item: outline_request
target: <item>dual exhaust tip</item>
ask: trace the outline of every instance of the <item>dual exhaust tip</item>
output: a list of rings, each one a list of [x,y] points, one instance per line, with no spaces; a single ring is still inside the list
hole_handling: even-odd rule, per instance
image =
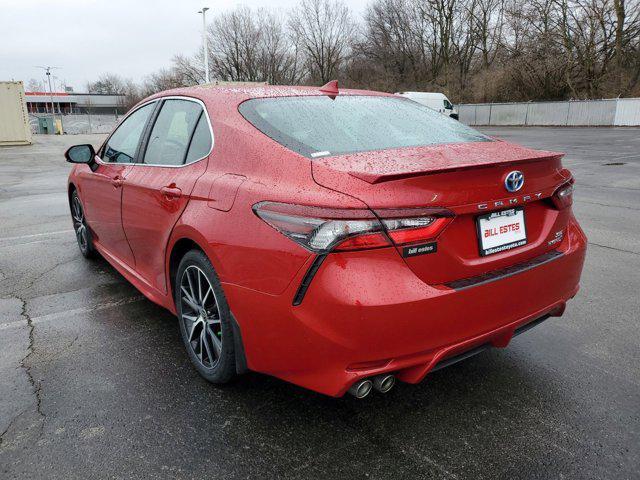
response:
[[[391,374],[385,374],[376,376],[371,379],[367,378],[356,381],[350,388],[348,392],[355,397],[359,399],[365,398],[374,389],[382,393],[386,393],[390,391],[395,384],[395,376]]]

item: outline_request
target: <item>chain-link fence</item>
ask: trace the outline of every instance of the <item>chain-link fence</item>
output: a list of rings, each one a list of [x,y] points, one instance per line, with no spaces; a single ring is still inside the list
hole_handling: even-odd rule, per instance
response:
[[[62,119],[62,126],[64,133],[69,134],[110,133],[118,122],[122,116],[118,116],[111,114],[108,115],[70,114],[68,115],[56,115],[56,118]],[[45,133],[40,129],[38,118],[46,116],[50,117],[51,115],[40,114],[42,115],[29,114],[29,120],[32,133]]]

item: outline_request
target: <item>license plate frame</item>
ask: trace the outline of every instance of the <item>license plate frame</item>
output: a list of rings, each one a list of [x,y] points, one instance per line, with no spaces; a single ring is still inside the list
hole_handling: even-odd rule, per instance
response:
[[[526,216],[523,206],[492,212],[476,217],[476,229],[479,252],[482,257],[504,252],[516,248],[526,245],[528,242],[526,226]],[[487,246],[484,241],[483,230],[488,226],[482,222],[494,221],[493,228],[503,226],[501,222],[496,221],[511,217],[521,217],[518,221],[521,226],[522,233],[516,234],[515,238],[512,237],[503,243]],[[506,232],[499,235],[506,235],[512,232]]]

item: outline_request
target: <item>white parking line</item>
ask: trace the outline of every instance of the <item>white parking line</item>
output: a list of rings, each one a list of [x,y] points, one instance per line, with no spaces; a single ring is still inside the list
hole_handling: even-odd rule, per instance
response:
[[[54,320],[80,314],[94,312],[122,306],[141,301],[145,299],[145,297],[139,294],[138,296],[130,297],[118,300],[90,306],[82,307],[74,309],[37,316],[31,317],[32,323],[37,324]],[[0,324],[0,331],[5,329],[14,328],[26,325],[28,324],[24,318],[20,318],[13,321]]]
[[[10,237],[1,237],[0,242],[5,241],[11,241],[32,238],[37,237],[58,235],[70,233],[74,232],[73,228],[68,230],[58,231],[42,233],[25,235]]]

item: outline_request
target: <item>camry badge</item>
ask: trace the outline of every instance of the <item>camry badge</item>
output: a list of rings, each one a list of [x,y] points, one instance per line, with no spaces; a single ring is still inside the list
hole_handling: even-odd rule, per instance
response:
[[[506,177],[504,183],[506,190],[510,192],[515,192],[521,189],[524,183],[524,174],[520,171],[511,171]]]

